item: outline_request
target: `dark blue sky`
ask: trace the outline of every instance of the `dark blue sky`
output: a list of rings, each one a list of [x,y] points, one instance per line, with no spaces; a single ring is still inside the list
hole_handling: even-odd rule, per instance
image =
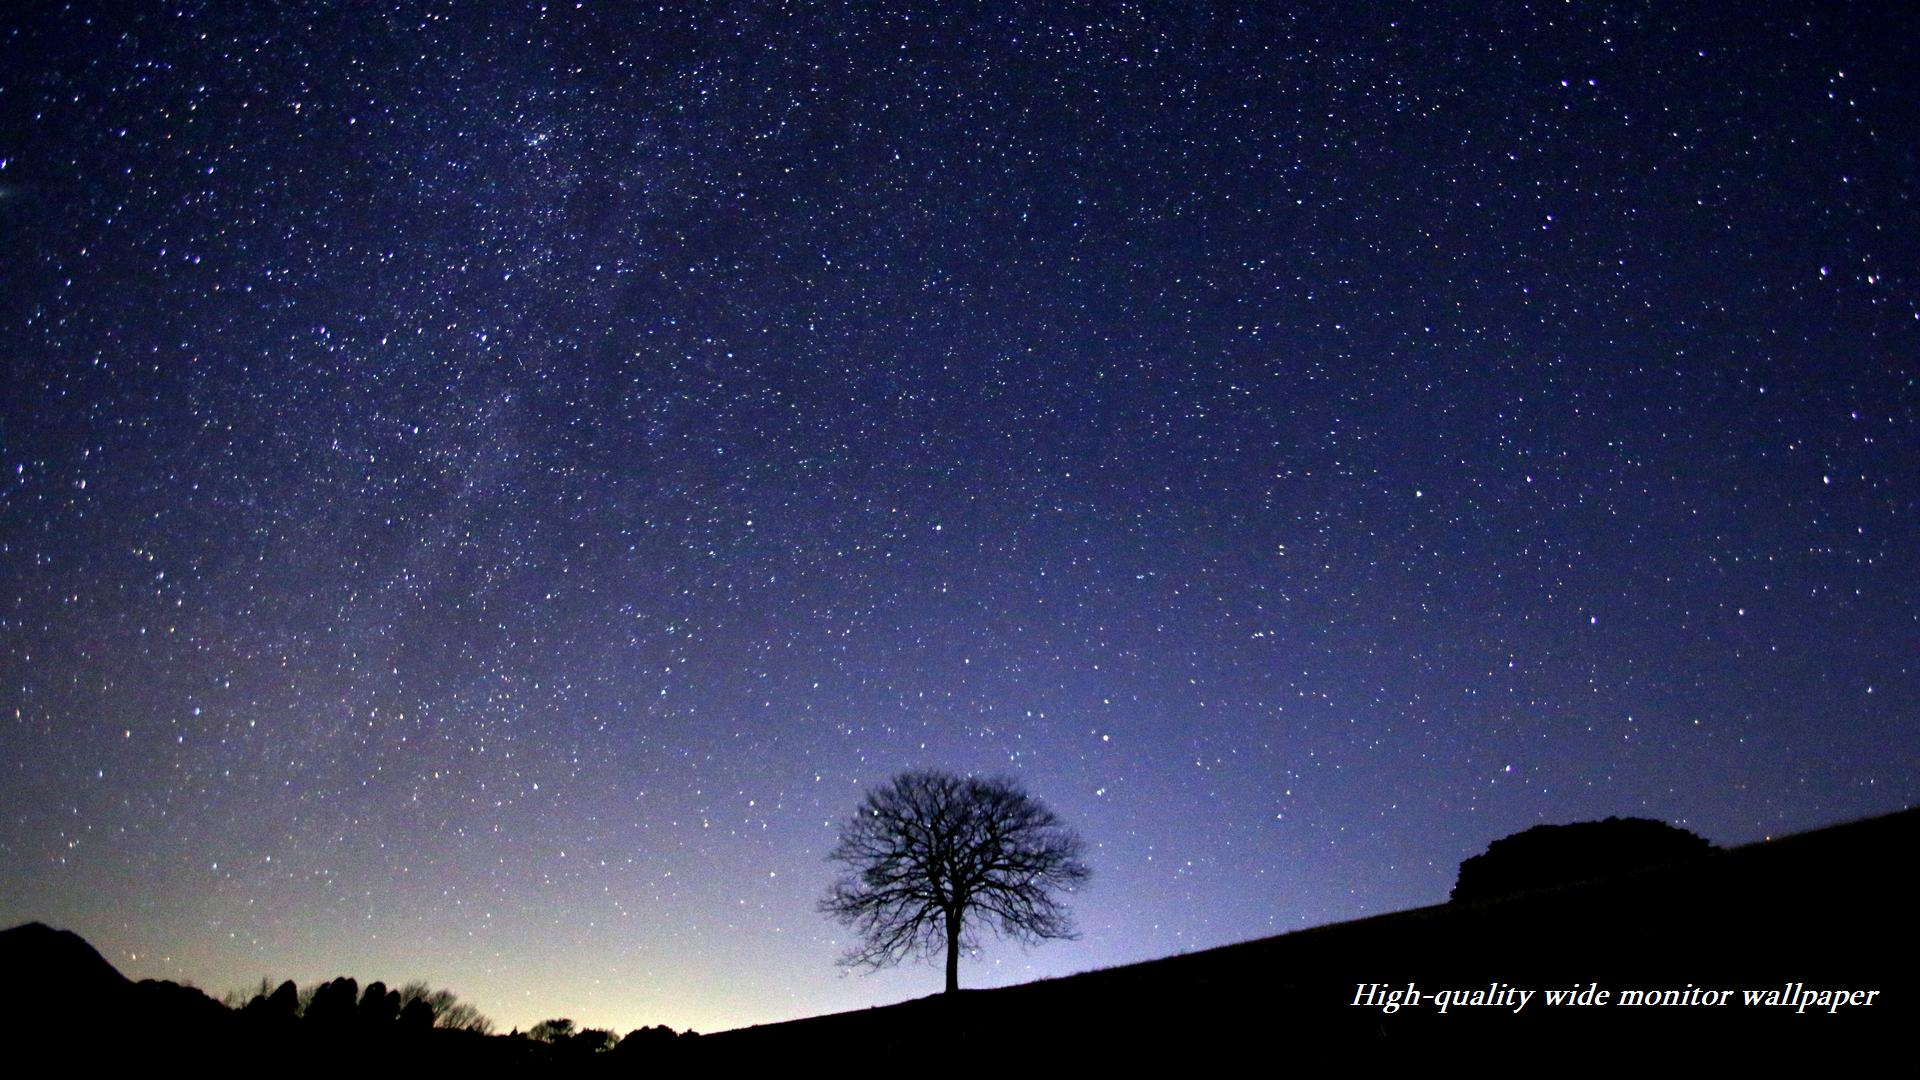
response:
[[[1084,937],[1028,952],[1000,945],[961,965],[966,985],[1020,981],[1444,899],[1458,860],[1527,825],[1625,814],[1660,818],[1734,844],[1915,802],[1920,281],[1920,21],[1889,6],[1525,4],[730,6],[347,4],[306,11],[189,3],[41,6],[0,23],[0,466],[0,923],[38,918],[80,931],[130,974],[190,979],[217,993],[260,977],[430,978],[510,1026],[566,1015],[586,1025],[727,1027],[934,991],[934,969],[840,978],[841,929],[814,913],[835,828],[866,788],[912,765],[1012,774],[1087,836],[1095,882],[1075,903]]]

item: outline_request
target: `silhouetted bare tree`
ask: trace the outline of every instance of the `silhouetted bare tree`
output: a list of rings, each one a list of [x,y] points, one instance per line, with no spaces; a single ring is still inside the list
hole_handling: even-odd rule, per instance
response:
[[[435,1027],[472,1031],[482,1035],[491,1034],[493,1027],[492,1021],[471,1004],[459,1001],[454,993],[444,989],[434,990],[424,981],[413,981],[400,988],[403,1013],[415,1000],[421,1002],[431,1011]]]
[[[1084,843],[1047,808],[1009,779],[964,778],[939,771],[912,771],[868,793],[858,813],[846,823],[829,858],[847,869],[820,904],[820,910],[853,928],[862,938],[841,960],[842,965],[880,968],[914,955],[929,958],[945,949],[947,992],[957,991],[958,952],[976,946],[976,929],[989,925],[1002,935],[1025,943],[1075,937],[1070,917],[1058,896],[1088,881],[1090,870],[1080,861]]]

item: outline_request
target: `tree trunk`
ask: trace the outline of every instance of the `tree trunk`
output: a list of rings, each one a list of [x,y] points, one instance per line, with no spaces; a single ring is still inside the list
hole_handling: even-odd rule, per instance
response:
[[[957,977],[959,941],[961,925],[960,919],[949,914],[947,926],[946,975],[945,993],[957,993],[958,986]]]

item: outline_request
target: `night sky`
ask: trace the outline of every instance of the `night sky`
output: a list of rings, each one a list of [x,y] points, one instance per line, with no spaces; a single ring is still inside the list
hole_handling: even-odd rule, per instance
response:
[[[588,1026],[722,1028],[933,993],[936,967],[842,975],[845,930],[816,913],[836,828],[867,788],[910,766],[1012,775],[1085,835],[1094,881],[1072,901],[1084,936],[1026,951],[1002,943],[961,964],[962,985],[1007,984],[1444,900],[1460,859],[1527,825],[1621,815],[1659,817],[1727,845],[1913,805],[1920,790],[1920,386],[1920,16],[1900,5],[1473,3],[737,6],[675,11],[621,4],[19,5],[0,28],[0,925],[38,919],[82,933],[130,976],[186,979],[216,994],[260,978],[429,979],[510,1027],[562,1015]]]

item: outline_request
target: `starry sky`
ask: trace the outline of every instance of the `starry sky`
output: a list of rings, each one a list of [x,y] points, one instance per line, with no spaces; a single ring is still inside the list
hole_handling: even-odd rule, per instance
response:
[[[1073,902],[1083,937],[1026,951],[1003,943],[961,964],[963,985],[1003,985],[1444,900],[1459,860],[1526,826],[1623,814],[1663,818],[1727,845],[1908,806],[1916,802],[1920,428],[1920,16],[1900,5],[1519,3],[639,5],[606,2],[257,5],[193,1],[10,7],[0,33],[0,915],[76,929],[131,976],[185,979],[216,993],[268,977],[428,978],[510,1027],[562,1015],[589,1026],[726,1028],[935,992],[936,968],[843,976],[844,930],[816,913],[835,830],[867,788],[910,766],[1012,775],[1084,834],[1095,879]]]

